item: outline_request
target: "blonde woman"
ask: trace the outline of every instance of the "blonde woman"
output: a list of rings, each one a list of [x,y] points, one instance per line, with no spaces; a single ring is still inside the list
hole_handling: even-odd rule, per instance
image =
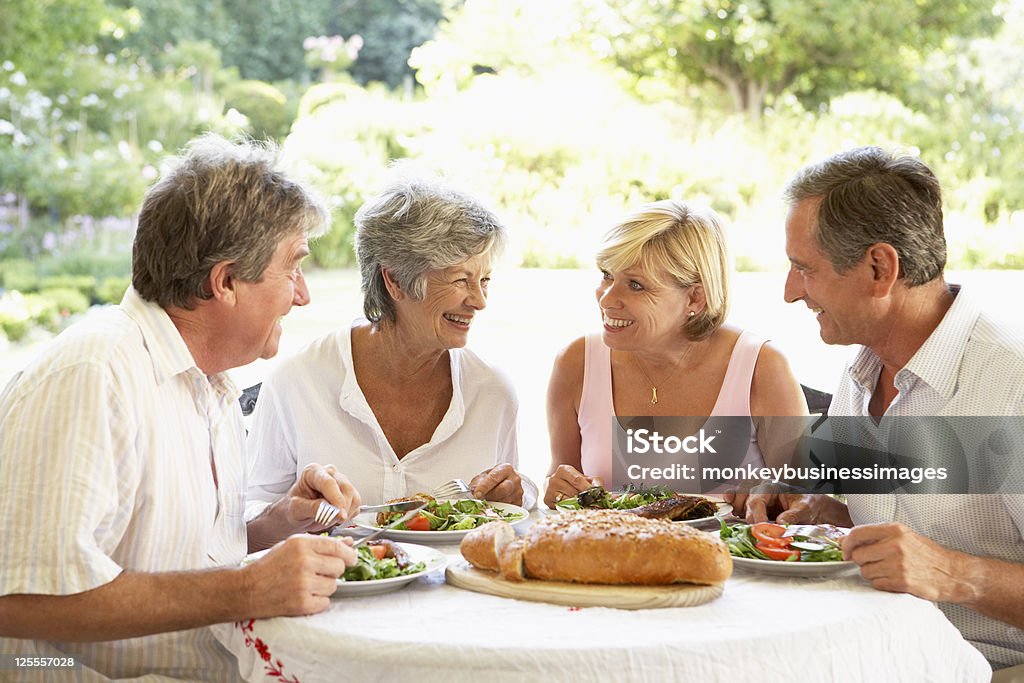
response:
[[[724,324],[727,316],[730,261],[721,221],[713,211],[671,199],[644,206],[608,232],[596,259],[602,275],[595,294],[603,332],[576,339],[557,356],[548,390],[548,417],[552,457],[544,500],[551,507],[598,482],[611,485],[612,416],[776,416],[808,414],[803,394],[783,355],[756,334]],[[754,424],[745,462],[762,463],[784,444],[773,444],[768,432]]]

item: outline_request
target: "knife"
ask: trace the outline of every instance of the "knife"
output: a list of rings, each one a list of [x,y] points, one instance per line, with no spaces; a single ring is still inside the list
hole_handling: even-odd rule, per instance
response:
[[[423,501],[417,500],[404,501],[378,505],[361,505],[358,513],[379,512],[405,512],[414,509],[418,509],[422,507]]]
[[[388,525],[377,530],[367,536],[360,539],[355,542],[352,547],[357,547],[366,543],[376,538],[386,531],[390,530],[410,520],[419,514],[420,510],[424,508],[427,504],[426,502],[416,501],[410,501],[415,503],[416,507],[410,510],[393,522]]]

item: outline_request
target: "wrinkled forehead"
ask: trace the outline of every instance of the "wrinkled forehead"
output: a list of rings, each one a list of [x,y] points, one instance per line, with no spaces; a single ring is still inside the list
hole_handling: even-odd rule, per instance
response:
[[[467,275],[478,276],[486,275],[490,273],[492,268],[492,256],[489,251],[462,260],[447,266],[431,269],[428,274],[435,274],[441,276],[463,273]]]
[[[483,271],[490,271],[493,265],[493,257],[491,251],[488,250],[484,252],[468,258],[449,267],[449,269],[454,269],[474,272]]]

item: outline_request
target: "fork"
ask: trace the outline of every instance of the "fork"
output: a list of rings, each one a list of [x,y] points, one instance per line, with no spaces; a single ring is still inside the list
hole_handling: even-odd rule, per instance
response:
[[[340,513],[340,510],[326,501],[322,501],[319,506],[314,516],[314,521],[324,527],[329,526],[337,517]]]
[[[803,536],[839,546],[839,542],[832,538],[827,530],[818,525],[790,525],[782,535],[784,537]]]
[[[449,498],[466,497],[473,498],[472,492],[468,484],[463,479],[453,479],[435,488],[431,493],[436,498],[440,499]]]

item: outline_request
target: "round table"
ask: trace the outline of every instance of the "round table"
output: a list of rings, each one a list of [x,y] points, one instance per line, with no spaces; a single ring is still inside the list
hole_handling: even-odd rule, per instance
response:
[[[333,682],[340,681],[595,681],[821,681],[990,681],[991,667],[933,604],[912,596],[875,591],[855,573],[832,579],[774,578],[736,570],[719,599],[694,607],[630,611],[596,607],[577,608],[507,599],[446,586],[443,571],[424,577],[395,592],[383,595],[333,600],[328,611],[308,617],[266,619],[213,626],[214,635],[238,658],[242,676],[249,681]],[[457,546],[436,546],[454,562],[462,561]]]

